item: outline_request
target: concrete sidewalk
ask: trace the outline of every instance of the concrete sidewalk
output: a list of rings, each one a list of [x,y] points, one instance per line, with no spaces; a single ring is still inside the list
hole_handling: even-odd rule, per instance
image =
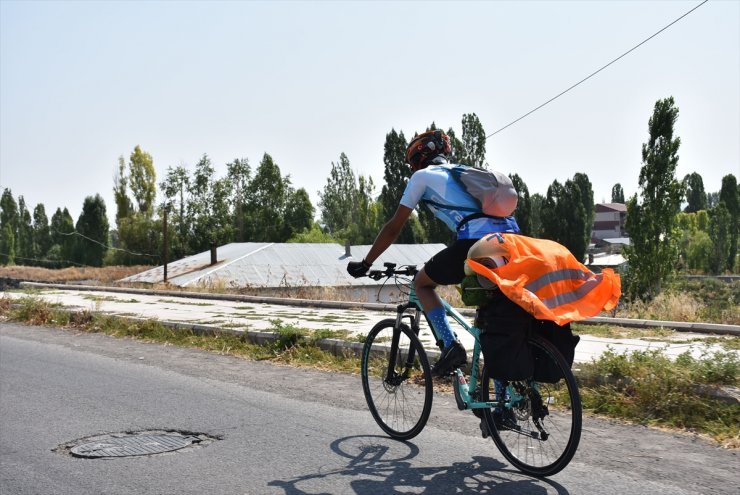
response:
[[[154,319],[180,327],[193,327],[200,330],[208,329],[235,332],[270,332],[277,322],[305,329],[344,330],[352,336],[365,334],[379,321],[386,318],[395,318],[395,305],[352,305],[355,309],[330,307],[338,305],[322,301],[314,301],[315,306],[307,306],[305,301],[291,301],[281,300],[279,304],[249,300],[240,301],[195,297],[198,295],[178,296],[141,290],[130,291],[78,289],[68,286],[43,287],[35,283],[35,296],[72,310],[84,310],[132,318]],[[671,358],[688,351],[693,357],[700,357],[703,353],[725,350],[721,345],[704,342],[709,336],[704,333],[683,332],[660,338],[614,339],[598,337],[586,334],[581,326],[581,341],[576,349],[575,362],[589,362],[611,348],[618,353],[642,350],[658,349]],[[421,339],[433,358],[438,351],[424,322]],[[473,337],[457,325],[452,325],[467,350],[473,349]],[[4,292],[5,296],[15,298],[26,297],[22,292]]]

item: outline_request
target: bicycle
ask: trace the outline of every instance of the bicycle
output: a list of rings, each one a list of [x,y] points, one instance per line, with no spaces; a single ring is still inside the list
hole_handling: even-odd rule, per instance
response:
[[[482,350],[480,340],[481,330],[467,322],[461,314],[442,299],[446,313],[475,338],[468,380],[460,368],[453,371],[453,388],[458,409],[472,411],[484,420],[489,433],[498,449],[509,462],[524,473],[540,477],[553,475],[566,467],[575,454],[580,439],[582,423],[582,408],[577,385],[568,363],[552,343],[535,334],[528,336],[528,343],[543,365],[557,371],[555,378],[547,378],[551,383],[536,380],[532,377],[526,380],[506,381],[490,378],[485,364],[481,367]],[[424,313],[413,287],[412,279],[418,271],[415,266],[405,266],[399,269],[392,263],[384,263],[385,270],[372,270],[366,275],[375,280],[394,278],[395,283],[408,297],[408,301],[397,306],[397,317],[381,320],[368,332],[362,352],[361,371],[363,390],[371,413],[381,429],[394,439],[407,440],[419,434],[426,425],[431,410],[433,395],[433,382],[427,354],[419,338],[421,317]],[[428,325],[440,349],[441,341],[432,325]]]

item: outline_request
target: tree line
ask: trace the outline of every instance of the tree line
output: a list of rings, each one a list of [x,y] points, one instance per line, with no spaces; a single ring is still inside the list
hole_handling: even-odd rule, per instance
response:
[[[343,152],[332,165],[323,189],[319,191],[318,216],[305,188],[295,188],[289,175],[285,175],[267,152],[255,169],[245,157],[226,164],[226,175],[217,178],[210,158],[204,154],[191,171],[184,166],[170,167],[158,184],[152,156],[137,145],[127,159],[120,156],[113,186],[116,213],[114,229],[108,223],[106,205],[99,194],[86,197],[76,224],[66,208],[56,210],[49,222],[43,203],[35,206],[32,216],[22,196],[16,201],[8,188],[0,201],[0,263],[44,266],[160,264],[163,256],[165,216],[167,220],[168,259],[172,260],[207,250],[212,242],[221,245],[232,242],[328,242],[370,244],[385,221],[393,215],[411,172],[404,159],[408,141],[403,132],[393,129],[384,136],[384,177],[379,191],[371,178],[355,174],[348,157]],[[675,177],[680,139],[672,133],[679,112],[672,97],[656,102],[649,124],[649,141],[643,144],[639,191],[626,200],[620,183],[612,187],[612,203],[627,203],[627,228],[632,244],[626,251],[629,269],[626,279],[629,294],[639,297],[654,295],[677,267],[710,273],[732,272],[736,267],[739,209],[737,182],[733,175],[724,176],[720,192],[706,193],[701,176],[696,171],[680,181]],[[516,173],[509,174],[520,196],[515,215],[524,235],[556,240],[569,248],[578,259],[585,259],[591,238],[595,214],[592,184],[584,172],[562,182],[554,180],[544,195],[530,193],[524,180]],[[452,127],[446,129],[452,144],[452,162],[486,169],[486,134],[476,114],[463,114],[459,135]],[[417,209],[399,237],[398,243],[448,243],[452,234],[424,208]],[[432,121],[427,130],[442,128]]]

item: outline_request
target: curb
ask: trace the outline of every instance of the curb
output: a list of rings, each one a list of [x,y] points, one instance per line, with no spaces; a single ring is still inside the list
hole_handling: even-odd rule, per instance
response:
[[[253,296],[229,294],[213,294],[194,292],[173,291],[97,286],[58,284],[31,282],[20,282],[20,288],[54,288],[68,290],[96,291],[177,297],[184,297],[208,300],[222,300],[304,307],[313,307],[329,309],[363,309],[375,311],[396,312],[397,304],[368,303],[335,301],[322,301],[303,299],[289,299],[274,297]],[[677,331],[740,336],[740,325],[718,324],[709,323],[617,318],[605,317],[593,317],[579,322],[577,324],[596,325],[608,324],[634,328],[669,328]],[[474,317],[476,313],[475,309],[465,308],[457,309],[463,316]]]

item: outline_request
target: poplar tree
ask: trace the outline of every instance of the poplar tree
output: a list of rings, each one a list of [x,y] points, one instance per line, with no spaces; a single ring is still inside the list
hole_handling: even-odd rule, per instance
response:
[[[730,213],[724,202],[720,200],[720,203],[710,211],[709,232],[709,236],[713,244],[712,254],[709,261],[709,269],[714,274],[722,274],[728,267],[728,261],[732,243],[731,234],[732,222]]]
[[[107,217],[105,202],[99,194],[93,196],[89,196],[85,198],[82,211],[78,219],[76,226],[76,230],[80,235],[77,240],[76,245],[76,262],[90,266],[102,266],[108,249],[108,243],[109,225]]]
[[[72,260],[74,253],[75,242],[74,235],[74,222],[66,206],[64,209],[58,208],[52,217],[50,226],[52,245],[47,255],[48,259],[55,261],[61,266],[68,266]]]
[[[532,223],[532,204],[528,188],[525,183],[518,174],[514,173],[509,175],[512,181],[514,187],[518,195],[518,201],[517,206],[513,214],[518,224],[522,234],[528,236],[533,236]]]
[[[677,228],[677,219],[684,190],[675,175],[679,156],[680,138],[674,135],[674,127],[679,111],[674,105],[673,96],[656,102],[653,112],[648,124],[649,140],[642,145],[642,165],[639,177],[639,198],[637,193],[627,202],[626,228],[632,243],[623,250],[630,266],[627,282],[627,293],[632,297],[651,299],[659,293],[663,284],[674,272],[678,258],[680,233]]]
[[[625,201],[623,187],[618,183],[613,186],[611,193],[611,202],[614,203],[624,204]]]
[[[728,211],[730,243],[727,261],[727,268],[732,272],[735,268],[737,263],[738,243],[738,239],[740,232],[740,189],[738,189],[737,180],[734,175],[730,174],[723,177],[721,189],[719,193],[719,198],[720,204],[724,203]]]
[[[402,196],[412,172],[405,159],[406,150],[409,144],[402,131],[397,133],[393,128],[386,136],[384,144],[384,184],[381,190],[378,201],[378,229],[395,214]],[[424,208],[416,208],[416,214],[412,214],[395,242],[403,244],[428,242],[424,232],[435,229],[428,220],[433,220],[430,213]],[[431,127],[437,129],[433,122]]]
[[[142,214],[147,218],[151,218],[153,214],[153,208],[156,195],[156,173],[151,155],[143,150],[137,145],[130,156],[129,167],[129,185],[136,204],[138,213]]]
[[[33,236],[34,252],[37,258],[42,259],[46,257],[51,245],[51,236],[50,232],[49,221],[43,204],[39,203],[35,208],[33,214]]]
[[[580,195],[580,200],[583,207],[584,219],[583,230],[580,232],[583,237],[584,255],[591,240],[593,227],[595,216],[594,198],[592,185],[587,175],[583,173],[576,173],[573,178],[573,185],[578,188]]]
[[[479,119],[475,113],[464,114],[462,118],[462,136],[463,152],[462,163],[477,168],[488,168],[485,162],[486,146],[486,136],[482,125]]]
[[[687,213],[694,213],[707,208],[707,196],[704,188],[702,176],[695,172],[694,171],[692,174],[688,174],[684,177],[683,182],[687,204],[683,211]]]
[[[15,264],[18,226],[19,221],[18,206],[14,198],[10,189],[6,188],[3,192],[0,202],[0,260],[3,264],[10,265]]]
[[[31,265],[34,263],[35,255],[33,248],[33,228],[31,215],[27,207],[23,196],[19,196],[18,203],[18,227],[16,241],[16,255],[22,265]]]

